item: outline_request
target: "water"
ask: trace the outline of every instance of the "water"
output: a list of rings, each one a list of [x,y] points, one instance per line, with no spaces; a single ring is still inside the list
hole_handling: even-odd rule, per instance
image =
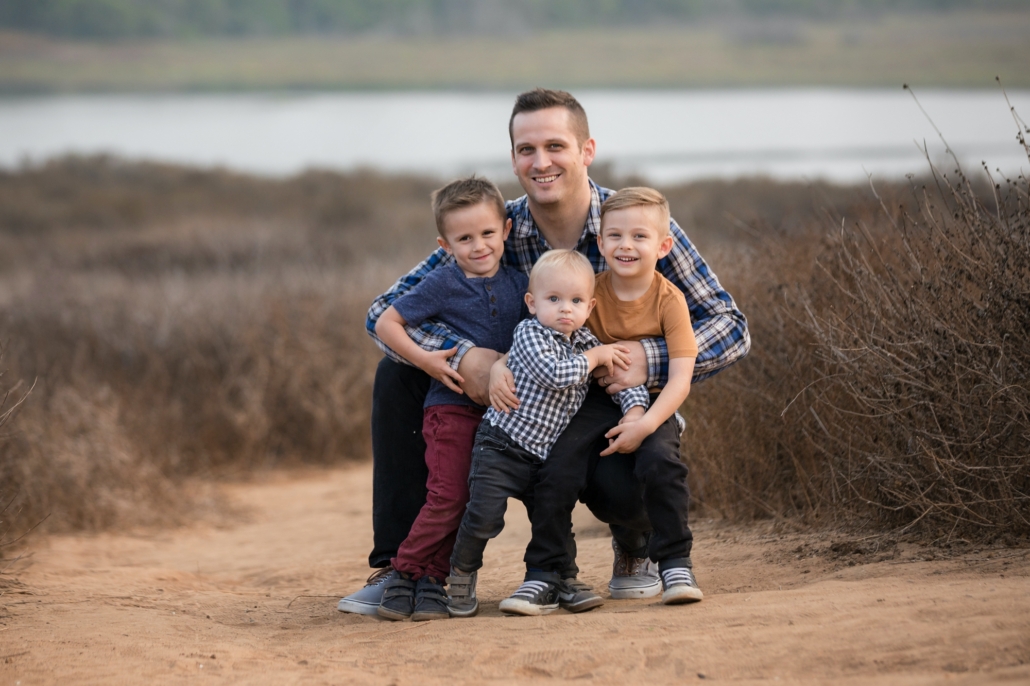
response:
[[[497,178],[511,174],[507,124],[514,93],[395,92],[369,93],[49,96],[0,99],[0,166],[10,168],[62,154],[107,152],[123,156],[206,166],[218,165],[265,175],[288,175],[312,167],[348,170],[362,167],[448,176],[475,171]],[[945,162],[945,146],[909,94],[901,90],[781,89],[655,91],[584,90],[575,92],[590,116],[592,133],[598,142],[598,161],[613,165],[618,173],[634,172],[657,182],[760,174],[780,179],[825,179],[844,182],[863,181],[868,173],[882,179],[924,172],[928,164],[918,146],[925,142],[932,160]],[[918,93],[922,104],[969,171],[985,160],[1011,174],[1030,167],[1015,138],[1017,128],[1000,91],[935,90]],[[1011,102],[1025,118],[1030,118],[1030,90],[1010,93]]]

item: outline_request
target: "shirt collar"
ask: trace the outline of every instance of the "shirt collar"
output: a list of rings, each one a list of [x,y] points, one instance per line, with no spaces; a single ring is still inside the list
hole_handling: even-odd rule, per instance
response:
[[[524,196],[510,202],[509,213],[513,221],[513,227],[512,232],[514,237],[525,240],[534,238],[543,243],[543,239],[529,209],[528,196]],[[600,207],[603,202],[613,192],[588,179],[591,192],[590,206],[585,224],[578,245],[588,242],[595,241],[599,230],[600,218]]]

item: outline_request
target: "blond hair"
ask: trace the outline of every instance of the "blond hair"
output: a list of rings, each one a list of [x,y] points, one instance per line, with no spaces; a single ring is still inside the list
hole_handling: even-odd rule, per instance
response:
[[[560,249],[554,249],[544,253],[532,268],[529,278],[529,284],[528,288],[530,292],[534,291],[534,286],[543,273],[555,270],[570,270],[582,272],[588,279],[591,284],[590,288],[592,294],[595,274],[593,267],[587,258],[576,250]]]
[[[632,207],[644,207],[654,209],[657,213],[661,229],[658,236],[663,237],[669,233],[671,219],[668,201],[663,194],[654,189],[646,187],[628,187],[618,191],[609,197],[602,205],[600,211],[603,226],[603,219],[608,212],[625,209]]]
[[[444,232],[444,219],[447,214],[456,210],[477,205],[484,202],[492,205],[503,223],[507,218],[507,213],[503,197],[495,184],[486,179],[474,175],[469,177],[453,181],[432,193],[431,197],[432,207],[438,231],[441,236],[446,239]]]

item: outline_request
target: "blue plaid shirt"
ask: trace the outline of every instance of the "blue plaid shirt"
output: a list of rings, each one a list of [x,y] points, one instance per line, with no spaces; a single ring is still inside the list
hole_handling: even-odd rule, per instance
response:
[[[534,317],[523,321],[517,326],[507,364],[513,375],[520,406],[508,413],[499,412],[490,407],[484,419],[504,431],[523,448],[545,461],[552,446],[584,402],[591,379],[589,364],[583,352],[602,344],[585,326],[568,336],[545,326]],[[635,386],[610,396],[620,405],[624,415],[633,406],[648,407],[649,396],[645,386]]]
[[[695,363],[693,382],[703,380],[745,356],[751,347],[746,319],[674,219],[669,227],[675,242],[671,252],[657,263],[657,270],[679,288],[685,295],[699,350]],[[505,246],[504,262],[528,274],[539,257],[550,248],[531,216],[527,195],[506,203],[508,216],[514,224]],[[435,252],[400,279],[371,305],[366,322],[367,331],[381,349],[395,361],[408,363],[381,342],[375,332],[376,321],[392,302],[416,285],[429,273],[454,259],[439,247]],[[429,351],[458,347],[458,351],[448,361],[457,370],[462,357],[475,344],[456,335],[445,326],[429,320],[416,327],[408,327],[408,333],[417,344]],[[587,257],[597,273],[608,269],[596,241],[600,226],[600,206],[614,191],[603,188],[590,181],[591,201],[588,216],[576,249]],[[668,380],[668,356],[664,338],[642,339],[649,368],[647,387],[663,387]]]

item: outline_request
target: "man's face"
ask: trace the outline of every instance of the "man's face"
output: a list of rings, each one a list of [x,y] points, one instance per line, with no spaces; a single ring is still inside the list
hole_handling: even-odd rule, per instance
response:
[[[535,278],[530,291],[526,293],[525,298],[529,311],[545,326],[558,331],[568,336],[584,325],[595,303],[593,296],[594,279],[592,274],[574,269],[563,271],[550,269]]]
[[[594,159],[596,141],[588,139],[581,144],[577,141],[568,110],[562,107],[555,107],[516,115],[512,123],[513,150],[512,157],[513,169],[522,187],[533,202],[539,205],[553,205],[571,197],[587,185],[587,169]]]

